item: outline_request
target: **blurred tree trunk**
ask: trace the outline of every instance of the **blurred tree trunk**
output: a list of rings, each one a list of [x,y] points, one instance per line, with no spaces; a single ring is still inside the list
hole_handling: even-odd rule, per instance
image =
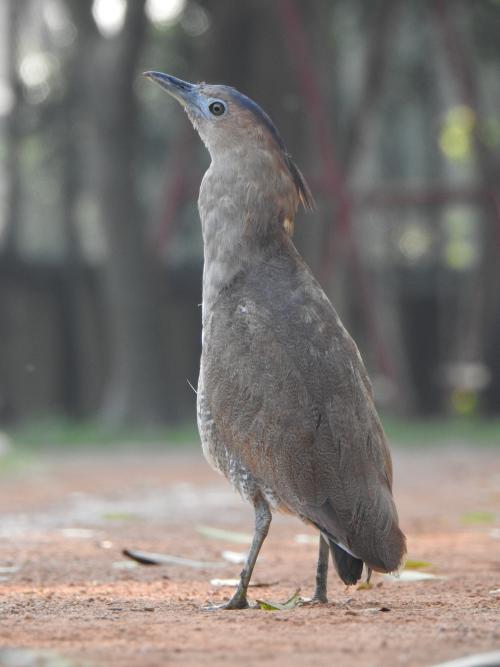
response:
[[[75,40],[64,63],[66,91],[61,104],[60,132],[61,136],[61,212],[63,224],[64,242],[63,275],[60,284],[61,325],[62,331],[62,399],[65,410],[72,417],[82,416],[82,335],[83,263],[77,225],[77,210],[80,194],[82,157],[79,142],[74,141],[82,126],[81,108],[84,103],[86,59],[81,57],[88,47],[86,30],[80,29],[76,33]]]
[[[138,112],[133,86],[137,75],[137,65],[146,34],[145,0],[128,0],[124,27],[116,37],[106,38],[100,36],[91,14],[92,3],[79,0],[67,0],[78,28],[86,32],[85,49],[78,57],[86,61],[85,84],[88,116],[91,121],[93,185],[107,244],[107,257],[102,276],[103,295],[108,319],[109,371],[103,404],[103,418],[113,425],[165,421],[169,414],[167,407],[167,389],[160,310],[159,279],[154,255],[148,247],[143,216],[138,202],[134,169],[137,142]]]
[[[21,177],[20,150],[22,127],[22,101],[23,93],[18,71],[19,67],[19,40],[22,16],[26,6],[26,0],[8,0],[6,28],[6,35],[8,43],[7,54],[7,70],[8,82],[12,97],[12,105],[6,121],[6,158],[5,162],[6,190],[5,220],[3,246],[3,252],[6,257],[14,257],[18,251],[18,238],[21,221]]]

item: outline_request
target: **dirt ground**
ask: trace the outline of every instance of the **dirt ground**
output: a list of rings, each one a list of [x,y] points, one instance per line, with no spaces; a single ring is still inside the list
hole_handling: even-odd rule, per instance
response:
[[[325,665],[367,667],[426,667],[454,657],[500,648],[500,450],[459,446],[394,450],[397,501],[411,559],[429,563],[423,570],[440,577],[421,581],[393,581],[376,574],[371,589],[346,588],[333,573],[329,580],[329,605],[295,607],[292,611],[205,611],[203,606],[228,599],[232,588],[212,585],[212,578],[236,578],[242,566],[223,560],[222,551],[244,552],[247,545],[200,533],[203,525],[245,534],[252,531],[252,511],[205,463],[199,450],[116,448],[101,451],[46,454],[0,477],[0,663],[2,667],[122,666],[159,667],[165,665]],[[304,597],[313,594],[316,551],[312,530],[291,517],[276,516],[256,568],[255,580],[272,585],[251,589],[251,597],[283,602],[299,587]],[[184,565],[138,566],[121,555],[125,547],[203,561],[197,569]]]

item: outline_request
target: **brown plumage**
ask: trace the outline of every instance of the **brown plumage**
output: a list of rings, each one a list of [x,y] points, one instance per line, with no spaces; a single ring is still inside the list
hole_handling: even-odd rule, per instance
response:
[[[371,386],[357,347],[341,323],[331,303],[296,250],[290,238],[299,201],[310,210],[314,201],[305,180],[287,152],[272,122],[254,102],[227,86],[192,85],[159,73],[147,73],[181,102],[210,152],[213,161],[201,184],[199,207],[203,233],[205,261],[203,284],[203,347],[198,392],[198,422],[204,455],[256,509],[256,533],[238,589],[226,607],[247,607],[246,592],[255,561],[270,524],[272,509],[288,512],[317,527],[321,534],[315,598],[326,601],[327,543],[337,572],[345,583],[356,583],[363,567],[385,572],[397,569],[406,549],[392,495],[392,466],[387,442],[374,405]]]

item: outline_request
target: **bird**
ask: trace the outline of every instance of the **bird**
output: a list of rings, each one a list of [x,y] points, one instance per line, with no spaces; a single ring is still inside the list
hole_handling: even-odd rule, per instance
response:
[[[204,456],[254,508],[255,524],[253,539],[237,587],[230,600],[217,608],[242,609],[249,607],[247,591],[259,552],[269,530],[273,511],[294,515],[320,532],[314,601],[326,604],[329,555],[342,582],[351,586],[361,578],[364,564],[369,577],[372,571],[393,572],[400,567],[406,551],[406,539],[400,527],[392,490],[393,472],[389,445],[375,407],[371,383],[357,347],[328,298],[292,242],[293,223],[300,204],[308,211],[314,210],[314,199],[306,180],[288,152],[275,124],[257,103],[231,86],[187,82],[162,72],[150,71],[143,73],[181,104],[208,150],[212,161],[201,182],[198,203],[204,247],[202,314],[202,349],[197,395],[197,420]]]

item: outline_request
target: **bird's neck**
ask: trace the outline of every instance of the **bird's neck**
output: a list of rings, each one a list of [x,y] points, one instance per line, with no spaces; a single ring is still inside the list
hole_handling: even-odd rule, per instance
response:
[[[271,256],[274,250],[282,252],[288,241],[288,237],[279,218],[280,215],[273,204],[275,198],[270,190],[273,181],[261,172],[258,179],[252,178],[253,174],[247,174],[244,169],[232,169],[230,161],[226,164],[213,162],[203,179],[198,202],[202,227],[204,247],[203,298],[203,317],[210,313],[222,292],[233,284],[236,277],[257,266]]]

